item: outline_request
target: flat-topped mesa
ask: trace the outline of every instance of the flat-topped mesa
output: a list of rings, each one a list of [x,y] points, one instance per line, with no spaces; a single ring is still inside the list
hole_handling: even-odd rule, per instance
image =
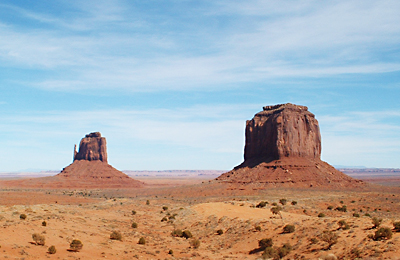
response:
[[[75,144],[74,157],[74,161],[77,160],[81,160],[94,161],[98,160],[107,163],[107,155],[106,140],[103,136],[102,138],[100,132],[95,132],[88,134],[83,138],[82,139],[79,146],[79,152],[76,151],[76,146]]]
[[[288,157],[302,157],[319,159],[321,154],[321,139],[318,122],[313,114],[309,112],[307,107],[288,103],[271,106],[265,106],[262,111],[256,114],[252,120],[246,121],[246,141],[244,155],[245,160],[243,164],[257,164],[263,162],[268,162]]]

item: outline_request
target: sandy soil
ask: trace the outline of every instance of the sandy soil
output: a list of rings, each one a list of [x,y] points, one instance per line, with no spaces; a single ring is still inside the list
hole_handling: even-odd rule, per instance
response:
[[[322,259],[329,254],[333,254],[340,259],[355,259],[358,253],[361,259],[400,259],[400,233],[394,232],[391,240],[375,241],[367,236],[375,234],[371,217],[383,218],[381,226],[393,228],[392,221],[400,221],[400,189],[374,186],[361,190],[334,190],[330,191],[313,189],[264,189],[252,186],[235,187],[195,180],[196,185],[182,186],[170,179],[166,187],[157,182],[140,189],[42,190],[4,189],[0,190],[0,224],[2,228],[0,235],[1,257],[11,259],[261,259],[262,250],[258,250],[258,241],[264,238],[272,238],[275,247],[280,247],[285,243],[290,243],[293,249],[284,259]],[[321,237],[326,229],[338,235],[338,241],[329,249]],[[170,234],[174,229],[188,230],[194,235],[192,239],[174,237]],[[82,240],[83,248],[78,252],[68,251],[70,242],[74,239]],[[44,236],[46,240],[45,246],[35,245],[32,236],[35,232]],[[274,202],[282,206],[281,214],[274,215],[271,211]],[[112,231],[120,231],[123,241],[109,239]],[[283,233],[283,227],[288,224],[296,226],[294,233]],[[350,228],[346,230],[340,229],[338,224],[339,220],[345,220]],[[57,252],[53,255],[47,253],[47,248],[52,245],[56,246]],[[200,240],[200,246],[196,249],[190,244],[193,239]],[[261,208],[254,207],[262,201],[268,201],[267,207]],[[333,209],[347,205],[347,212],[338,211]],[[146,245],[137,244],[141,237],[145,238]],[[288,201],[284,206],[278,203],[283,197]],[[21,214],[27,214],[26,220],[19,219]],[[132,228],[132,222],[138,223],[138,228]],[[218,235],[216,230],[222,230],[223,234]],[[42,221],[46,221],[47,225],[42,227]],[[317,217],[322,212],[325,217]]]

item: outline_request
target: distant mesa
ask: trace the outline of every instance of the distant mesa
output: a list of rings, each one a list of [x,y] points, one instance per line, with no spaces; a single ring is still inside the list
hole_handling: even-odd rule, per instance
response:
[[[356,180],[344,174],[320,159],[321,153],[321,137],[318,122],[313,114],[309,112],[307,107],[288,103],[271,106],[265,106],[262,111],[256,114],[253,119],[246,122],[244,158],[244,162],[236,167],[231,171],[223,174],[215,180],[222,182],[247,184],[252,183],[275,186],[294,186],[305,187],[322,186],[353,187],[363,185],[362,181]]]
[[[9,181],[2,182],[8,186],[21,187],[44,188],[133,188],[142,187],[144,183],[131,178],[127,175],[111,166],[107,162],[107,156],[106,139],[98,132],[87,134],[80,142],[79,151],[76,151],[76,144],[74,151],[73,163],[63,169],[60,173],[55,176],[21,180]]]

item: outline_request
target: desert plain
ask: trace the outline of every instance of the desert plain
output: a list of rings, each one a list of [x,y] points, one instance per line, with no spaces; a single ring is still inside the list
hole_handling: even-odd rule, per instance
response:
[[[134,178],[145,183],[142,188],[120,189],[26,189],[14,187],[7,181],[0,181],[0,223],[2,230],[0,235],[1,257],[7,259],[267,259],[258,245],[261,239],[271,238],[274,248],[278,249],[288,242],[292,249],[281,259],[400,259],[400,234],[394,230],[393,222],[400,221],[400,190],[396,185],[386,186],[374,184],[369,173],[369,182],[363,187],[355,189],[332,189],[276,187],[261,188],[253,185],[234,185],[215,182],[212,175],[155,177],[151,176],[138,176]],[[393,229],[393,236],[389,239],[373,239],[378,228],[373,228],[373,217],[383,220],[379,226]],[[336,235],[337,241],[330,247],[323,237],[327,230]],[[70,242],[75,239],[81,240],[83,247],[78,251],[70,251]],[[172,236],[173,230],[190,231],[193,237],[189,238]],[[36,245],[32,234],[41,234],[45,239],[45,245]],[[275,204],[282,208],[279,214],[272,214],[271,209]],[[112,231],[116,231],[122,236],[119,240],[110,238]],[[55,254],[48,253],[48,248],[53,245],[57,248]],[[349,225],[346,229],[337,224],[343,220]],[[293,225],[295,230],[283,231],[286,225]],[[139,238],[144,238],[145,244],[139,244]],[[346,206],[346,211],[336,210]],[[266,202],[264,208],[259,202]],[[25,213],[25,220],[19,217]]]

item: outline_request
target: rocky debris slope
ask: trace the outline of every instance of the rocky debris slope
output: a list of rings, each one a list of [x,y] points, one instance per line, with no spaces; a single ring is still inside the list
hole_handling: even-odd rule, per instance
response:
[[[309,112],[307,107],[288,103],[277,105],[264,107],[262,111],[256,114],[253,119],[246,122],[246,139],[244,155],[244,162],[229,172],[225,173],[216,179],[221,182],[238,183],[261,183],[276,186],[299,186],[303,187],[322,186],[335,186],[340,187],[351,186],[361,186],[362,182],[351,178],[336,169],[320,159],[321,151],[321,137],[318,122],[313,114]]]

